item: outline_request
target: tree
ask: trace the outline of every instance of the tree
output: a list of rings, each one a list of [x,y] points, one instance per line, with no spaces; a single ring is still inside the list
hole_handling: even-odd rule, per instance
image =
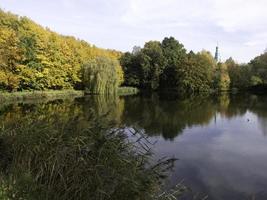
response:
[[[228,73],[227,66],[225,63],[218,63],[217,69],[215,73],[214,84],[214,88],[219,91],[228,91],[230,88],[230,78]]]
[[[230,88],[245,89],[249,87],[251,83],[251,70],[249,65],[244,65],[246,64],[241,65],[237,64],[232,58],[228,58],[225,63],[227,66],[228,72],[230,79]]]
[[[184,59],[185,61],[186,55],[186,51],[183,45],[178,42],[175,38],[171,37],[167,38],[168,37],[164,38],[161,44],[165,61],[166,66],[161,77],[161,82],[160,84],[162,88],[174,88],[178,85],[179,77],[178,70],[182,68],[183,64]]]
[[[158,88],[159,87],[160,75],[162,74],[165,67],[165,62],[163,53],[160,42],[156,41],[150,41],[145,44],[143,49],[142,49],[141,53],[144,54],[144,59],[142,64],[141,62],[141,66],[143,73],[144,80],[143,81],[143,87],[148,88],[154,90]]]
[[[74,37],[60,35],[35,23],[26,17],[20,17],[10,13],[6,13],[0,10],[0,89],[12,91],[13,90],[36,90],[59,89],[82,89],[82,66],[89,61],[97,57],[101,56],[116,60],[117,60],[121,57],[122,53],[114,50],[108,50],[95,47],[82,40],[75,39]],[[120,79],[120,83],[124,82],[123,73],[121,68],[118,64],[116,71]]]
[[[205,52],[203,52],[195,54],[195,53],[191,51],[183,62],[183,67],[179,68],[178,68],[177,72],[179,76],[176,88],[179,92],[184,94],[193,93],[206,92],[210,91],[213,75],[213,71],[214,67],[211,62],[212,61],[209,56],[210,55]]]
[[[257,79],[257,84],[267,85],[267,53],[263,53],[263,54],[253,59],[249,64],[251,67],[251,71],[254,80]],[[254,82],[255,84],[255,81]]]
[[[129,86],[140,87],[142,73],[141,68],[139,64],[139,58],[141,57],[139,53],[137,54],[132,54],[128,52],[127,51],[120,59],[120,63],[122,67],[124,74],[124,85]]]
[[[0,86],[10,91],[17,89],[19,87],[19,83],[20,79],[18,75],[18,67],[23,60],[23,54],[22,50],[18,48],[19,39],[16,34],[16,32],[7,28],[1,28],[0,31],[0,70],[1,74],[0,79]]]
[[[116,70],[119,65],[117,61],[110,58],[104,57],[97,57],[86,64],[84,65],[83,70],[83,82],[88,93],[93,94],[113,94],[117,92],[117,89],[119,85],[120,79],[118,75]]]
[[[213,76],[215,69],[216,63],[211,54],[207,51],[203,51],[197,54],[190,52],[188,55],[182,44],[172,37],[168,38],[165,38],[161,43],[157,41],[150,41],[146,43],[143,48],[132,53],[126,52],[121,58],[121,64],[125,73],[125,84],[131,86],[135,86],[152,90],[162,89],[160,90],[168,89],[172,89],[182,93],[193,92],[207,91],[210,89]]]

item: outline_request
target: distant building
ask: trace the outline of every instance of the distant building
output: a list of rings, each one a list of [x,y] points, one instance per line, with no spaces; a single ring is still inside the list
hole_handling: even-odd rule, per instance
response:
[[[219,48],[217,44],[215,54],[214,60],[215,58],[216,62],[219,62]]]

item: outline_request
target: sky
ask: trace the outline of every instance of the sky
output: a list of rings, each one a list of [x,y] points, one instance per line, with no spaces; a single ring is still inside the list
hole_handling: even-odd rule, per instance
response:
[[[119,50],[122,51],[132,51],[133,46],[143,46],[145,42],[152,40],[157,40],[162,41],[164,37],[173,36],[182,43],[188,51],[192,50],[196,52],[204,49],[210,51],[214,54],[217,43],[219,44],[220,56],[222,60],[232,57],[239,63],[248,62],[256,56],[261,54],[267,47],[267,0],[0,0],[0,8],[6,11],[10,11],[16,14],[29,17],[36,22],[61,34],[75,36],[99,47]]]

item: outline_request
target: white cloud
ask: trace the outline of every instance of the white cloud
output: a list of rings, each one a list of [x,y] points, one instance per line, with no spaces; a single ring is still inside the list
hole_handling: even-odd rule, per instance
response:
[[[218,25],[222,27],[227,31],[242,31],[240,30],[252,32],[256,29],[261,29],[263,25],[267,25],[267,20],[266,22],[267,17],[266,13],[267,1],[265,0],[256,0],[258,1],[252,0],[214,0],[213,3],[212,15],[214,16],[215,22]]]

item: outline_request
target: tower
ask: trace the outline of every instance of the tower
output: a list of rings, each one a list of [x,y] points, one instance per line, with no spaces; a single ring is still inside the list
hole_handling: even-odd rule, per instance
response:
[[[219,51],[218,42],[217,44],[215,53],[215,57],[214,58],[216,61],[217,63],[219,60]]]

